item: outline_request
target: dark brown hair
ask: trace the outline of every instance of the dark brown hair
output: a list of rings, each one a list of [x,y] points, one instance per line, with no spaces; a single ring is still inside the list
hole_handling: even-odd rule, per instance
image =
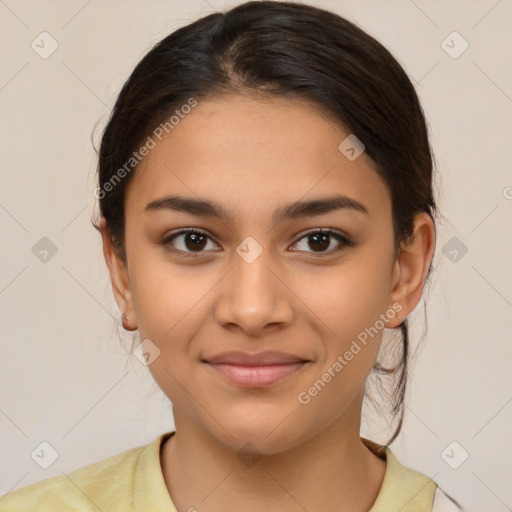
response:
[[[434,219],[436,208],[433,196],[433,171],[434,161],[429,142],[426,121],[415,89],[401,66],[385,47],[354,24],[334,13],[305,4],[269,1],[250,1],[225,12],[211,14],[175,31],[155,45],[138,64],[122,88],[102,136],[99,154],[99,205],[119,257],[126,262],[124,238],[124,191],[134,174],[126,164],[158,126],[191,100],[237,93],[263,97],[297,98],[314,105],[363,142],[366,151],[389,188],[391,194],[395,247],[411,239],[415,214],[426,212]],[[395,377],[397,383],[390,399],[393,416],[399,415],[399,424],[388,444],[394,440],[400,431],[403,419],[409,345],[407,319],[401,324],[402,340],[399,363],[390,369],[376,363],[373,370],[377,374]]]

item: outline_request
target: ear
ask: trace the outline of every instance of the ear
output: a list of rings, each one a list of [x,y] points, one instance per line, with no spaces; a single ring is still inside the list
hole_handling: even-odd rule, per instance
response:
[[[126,330],[132,331],[137,329],[135,314],[134,310],[127,266],[118,255],[113,244],[109,228],[107,227],[105,218],[101,217],[99,224],[103,247],[103,252],[107,266],[108,266],[114,295],[116,301],[123,316],[122,320],[123,326]]]
[[[387,327],[392,328],[398,327],[402,321],[415,309],[421,298],[427,275],[434,254],[436,237],[434,224],[428,213],[421,213],[414,218],[414,229],[412,239],[407,243],[402,245],[393,268],[392,282],[390,300],[390,306],[395,303],[399,303],[403,307],[400,311],[400,319],[397,317],[390,321]]]

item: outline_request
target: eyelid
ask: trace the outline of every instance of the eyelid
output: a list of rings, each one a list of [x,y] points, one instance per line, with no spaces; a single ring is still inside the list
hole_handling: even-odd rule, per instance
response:
[[[335,234],[348,240],[350,240],[350,237],[345,233],[343,231],[332,228],[313,228],[300,233],[297,237],[296,241],[298,241],[305,237],[305,236],[314,234],[318,233],[331,234]]]

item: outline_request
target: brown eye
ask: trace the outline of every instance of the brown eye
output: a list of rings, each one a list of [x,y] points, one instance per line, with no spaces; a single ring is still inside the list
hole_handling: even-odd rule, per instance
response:
[[[303,247],[295,250],[317,253],[331,253],[340,250],[345,246],[352,246],[353,244],[347,237],[336,232],[332,231],[317,230],[307,233],[295,244]],[[338,243],[334,243],[334,248],[332,248],[332,243],[333,239]],[[301,244],[301,240],[307,240],[307,242]],[[307,250],[308,248],[312,250]]]
[[[185,253],[185,255],[189,255],[192,253],[200,254],[207,247],[210,237],[205,233],[196,229],[190,229],[181,231],[168,237],[162,241],[162,244],[166,246],[171,246],[172,250]]]
[[[193,233],[189,233],[185,235],[184,242],[185,246],[189,249],[193,251],[198,250],[203,250],[206,245],[206,238],[204,235]]]

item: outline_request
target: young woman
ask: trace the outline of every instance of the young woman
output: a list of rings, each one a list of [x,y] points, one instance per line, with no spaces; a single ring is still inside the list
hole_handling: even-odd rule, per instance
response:
[[[408,316],[417,306],[430,271],[435,245],[433,164],[425,120],[414,88],[400,65],[380,43],[340,16],[305,4],[261,1],[245,3],[224,13],[212,14],[174,32],[154,47],[139,63],[123,87],[102,138],[99,159],[100,231],[115,298],[123,314],[124,329],[139,332],[141,343],[135,350],[173,405],[176,428],[149,443],[62,476],[54,477],[11,493],[0,500],[1,511],[239,511],[436,512],[461,510],[428,476],[401,465],[388,446],[400,431],[408,359]],[[361,411],[367,378],[372,371],[396,376],[395,394],[390,406],[401,421],[385,447],[360,436]],[[396,330],[400,359],[394,368],[386,368],[377,361],[385,329]]]

